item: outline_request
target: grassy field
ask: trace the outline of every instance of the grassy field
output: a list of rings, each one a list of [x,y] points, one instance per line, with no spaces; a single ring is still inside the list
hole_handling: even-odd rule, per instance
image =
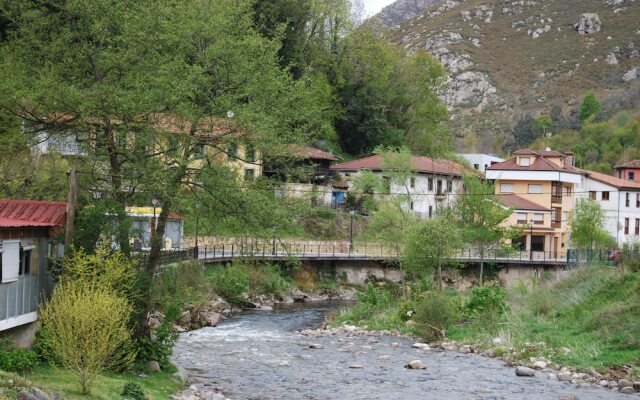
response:
[[[75,376],[68,370],[54,368],[47,366],[40,366],[31,374],[27,378],[29,387],[39,387],[50,393],[56,392],[70,400],[103,400],[120,399],[123,386],[127,383],[132,382],[140,385],[149,400],[169,400],[174,393],[182,386],[170,373],[161,372],[143,377],[130,373],[121,374],[109,373],[96,377],[93,383],[90,396],[81,394],[78,382]],[[0,394],[0,399],[15,399],[16,394],[21,390],[24,382],[22,378],[12,374],[0,372],[0,386],[3,390]]]

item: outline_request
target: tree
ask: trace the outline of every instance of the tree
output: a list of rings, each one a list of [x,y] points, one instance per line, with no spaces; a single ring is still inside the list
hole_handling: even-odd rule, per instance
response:
[[[588,249],[591,254],[596,247],[611,244],[611,239],[604,227],[605,216],[603,211],[598,202],[594,200],[586,198],[581,198],[576,202],[571,223],[571,240],[577,247],[581,248]]]
[[[602,105],[595,95],[593,91],[589,91],[584,98],[579,107],[579,116],[580,122],[583,122],[593,115],[594,115],[601,109]]]
[[[403,262],[406,267],[407,271],[416,271],[421,272],[425,270],[429,271],[436,270],[438,289],[441,292],[443,288],[442,275],[442,266],[450,261],[463,247],[459,226],[455,223],[454,218],[450,213],[441,211],[435,218],[420,221],[415,224],[407,236],[405,248],[402,254]]]
[[[107,288],[89,284],[81,281],[66,281],[56,286],[51,297],[40,310],[39,324],[43,331],[53,356],[78,377],[83,394],[89,393],[92,379],[98,374],[106,370],[129,364],[135,357],[129,345],[131,333],[127,326],[132,310],[131,304],[124,298],[119,296]]]
[[[480,284],[483,285],[484,266],[485,258],[490,252],[508,248],[505,240],[515,235],[514,231],[503,225],[504,220],[512,214],[513,210],[504,207],[494,193],[494,188],[493,184],[481,181],[478,177],[467,176],[463,178],[466,192],[461,195],[456,206],[456,212],[460,219],[462,231],[462,237],[465,244],[474,250],[480,261]]]

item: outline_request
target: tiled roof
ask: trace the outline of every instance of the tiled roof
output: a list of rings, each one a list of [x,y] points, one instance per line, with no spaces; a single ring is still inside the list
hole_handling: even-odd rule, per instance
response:
[[[522,155],[535,155],[534,161],[528,166],[522,166],[517,164],[517,158],[515,157],[488,167],[487,170],[509,170],[532,171],[557,171],[571,173],[580,173],[579,169],[572,166],[560,166],[551,161],[546,158],[542,154],[533,152],[529,153],[521,152],[523,153],[516,152],[513,154]]]
[[[585,170],[581,171],[588,177],[595,180],[609,185],[621,189],[636,190],[640,190],[640,183],[638,183],[621,179],[608,175],[593,171]]]
[[[62,202],[50,202],[26,200],[17,200],[5,199],[0,201],[0,227],[6,228],[29,227],[61,227],[65,225],[66,207],[66,203]]]
[[[448,175],[461,176],[463,172],[467,169],[462,165],[453,161],[420,156],[412,156],[412,164],[416,172],[441,174]],[[372,170],[382,170],[382,155],[375,155],[369,157],[338,164],[332,166],[331,169],[341,171]]]
[[[314,148],[305,146],[297,145],[291,145],[290,148],[294,155],[300,158],[309,159],[323,160],[336,161],[340,158],[328,152],[327,152]]]
[[[623,168],[640,168],[640,160],[633,160],[625,163],[614,166],[614,168],[618,169]]]
[[[514,194],[500,194],[496,196],[501,203],[507,207],[517,210],[545,211],[551,211],[551,210],[534,202]]]

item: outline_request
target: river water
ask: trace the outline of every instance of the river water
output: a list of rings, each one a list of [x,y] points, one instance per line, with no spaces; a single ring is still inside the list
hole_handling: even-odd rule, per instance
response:
[[[636,395],[626,395],[595,387],[576,387],[570,384],[546,379],[547,373],[539,372],[532,378],[516,377],[512,367],[507,367],[499,360],[473,355],[431,350],[426,351],[410,348],[414,341],[390,336],[341,336],[307,337],[295,332],[302,329],[320,327],[327,313],[336,308],[336,303],[316,303],[275,307],[274,311],[253,311],[234,315],[214,328],[209,327],[182,334],[174,349],[173,362],[185,368],[198,388],[204,390],[222,389],[226,397],[236,400],[296,399],[389,399],[563,399],[634,399]],[[411,370],[403,368],[409,361],[421,359],[428,367],[423,370]],[[310,349],[310,344],[320,344],[322,349]],[[360,364],[362,368],[348,368],[353,364]]]

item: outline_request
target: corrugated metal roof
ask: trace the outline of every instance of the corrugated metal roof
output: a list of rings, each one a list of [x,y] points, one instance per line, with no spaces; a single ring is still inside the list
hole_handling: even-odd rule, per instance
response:
[[[66,211],[66,202],[53,202],[26,200],[20,200],[4,199],[0,201],[0,227],[64,227]]]

